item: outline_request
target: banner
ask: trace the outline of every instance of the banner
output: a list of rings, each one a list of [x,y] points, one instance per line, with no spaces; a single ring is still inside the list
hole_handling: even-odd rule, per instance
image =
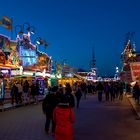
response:
[[[6,28],[6,29],[11,30],[12,30],[12,20],[6,16],[3,16],[1,20],[0,19],[0,24]]]
[[[131,70],[132,80],[135,81],[140,79],[140,62],[133,62],[135,63],[131,63],[130,66]]]

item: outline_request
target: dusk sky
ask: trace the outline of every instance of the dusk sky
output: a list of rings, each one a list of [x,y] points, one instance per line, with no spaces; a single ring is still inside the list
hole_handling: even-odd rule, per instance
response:
[[[22,24],[28,22],[36,28],[36,35],[32,37],[34,41],[35,36],[40,36],[48,41],[49,45],[47,49],[47,55],[52,56],[53,62],[57,61],[62,63],[64,59],[66,63],[73,67],[87,69],[88,71],[90,62],[92,58],[93,47],[94,49],[96,62],[96,66],[99,70],[99,74],[104,76],[107,75],[115,75],[115,65],[121,66],[120,55],[124,48],[125,36],[127,32],[136,32],[136,44],[137,46],[136,51],[140,50],[140,0],[5,0],[1,0],[0,7],[0,19],[3,15],[13,19],[13,27],[17,25]],[[11,37],[10,31],[6,30],[4,27],[0,26],[0,33]],[[15,29],[13,28],[14,36],[13,37],[15,40]]]

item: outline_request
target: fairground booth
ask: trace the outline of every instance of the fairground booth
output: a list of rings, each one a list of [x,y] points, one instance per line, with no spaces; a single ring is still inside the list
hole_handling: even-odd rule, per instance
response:
[[[0,98],[7,98],[9,91],[11,88],[12,84],[16,82],[20,82],[21,84],[26,80],[28,80],[29,84],[32,84],[32,82],[36,81],[39,83],[40,89],[40,93],[43,93],[44,87],[47,86],[48,79],[50,76],[52,64],[52,59],[44,52],[40,52],[37,47],[37,45],[33,45],[31,42],[30,38],[30,34],[29,33],[27,34],[22,34],[20,38],[20,36],[17,36],[16,40],[10,40],[8,37],[1,34],[0,35],[0,72],[1,76],[0,77],[1,83],[0,88],[1,86],[0,93]],[[5,92],[4,91],[5,88]]]
[[[77,69],[75,68],[73,68],[66,64],[61,64],[57,62],[56,63],[56,72],[55,76],[54,74],[52,78],[53,80],[52,79],[53,83],[56,78],[56,82],[54,82],[58,84],[56,85],[60,85],[60,83],[63,87],[64,86],[68,83],[72,86],[75,82],[79,82],[82,80],[78,77],[77,77],[75,73],[76,73]]]

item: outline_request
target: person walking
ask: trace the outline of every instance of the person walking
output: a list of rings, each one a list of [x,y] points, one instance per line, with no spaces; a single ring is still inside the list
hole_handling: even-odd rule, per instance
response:
[[[18,103],[18,89],[15,83],[14,83],[11,89],[10,96],[11,94],[11,104],[14,105],[14,99],[17,105]]]
[[[77,90],[75,93],[76,99],[76,104],[77,102],[76,107],[79,108],[79,104],[82,96],[82,92],[80,86],[81,85],[78,85]]]
[[[17,82],[18,93],[18,97],[19,103],[22,103],[22,86],[20,82]]]
[[[23,85],[23,90],[24,96],[23,94],[24,98],[24,104],[26,104],[29,100],[29,96],[28,98],[29,94],[29,84],[27,80],[26,79]]]
[[[36,97],[38,91],[37,90],[36,84],[34,83],[32,83],[31,88],[30,94],[32,97],[34,104],[38,103],[37,102]]]
[[[99,81],[98,85],[97,83],[96,89],[98,93],[98,101],[101,102],[102,100],[102,96],[104,89],[104,88],[103,84]]]
[[[113,101],[114,103],[115,99],[115,86],[114,82],[111,82],[110,89],[110,95],[111,101]]]
[[[56,94],[56,89],[54,86],[51,91],[46,95],[43,101],[42,106],[43,113],[46,115],[45,130],[47,134],[52,133],[50,134],[54,135],[55,129],[55,122],[53,120],[53,111],[57,104],[58,104],[58,100]],[[51,129],[50,131],[50,127],[51,125]]]
[[[53,115],[53,119],[56,124],[55,133],[55,140],[74,140],[74,134],[73,125],[75,121],[75,115],[73,109],[70,107],[69,102],[69,101],[66,95],[62,95],[60,101],[57,106],[54,110]]]
[[[87,91],[87,86],[85,82],[83,82],[79,85],[81,86],[81,90],[82,94],[84,97],[84,99],[86,99]]]
[[[72,89],[69,83],[67,83],[65,89],[65,94],[68,98],[69,104],[71,108],[74,108],[75,106],[75,102],[74,95],[72,93]]]
[[[110,90],[110,86],[108,82],[106,82],[104,88],[105,97],[106,101],[109,101],[109,96]]]

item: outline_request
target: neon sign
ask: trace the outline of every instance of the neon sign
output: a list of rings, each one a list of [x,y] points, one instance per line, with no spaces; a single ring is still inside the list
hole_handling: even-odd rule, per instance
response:
[[[21,71],[19,70],[11,70],[11,76],[21,75]]]
[[[32,50],[31,48],[29,49],[24,49],[23,45],[22,47],[21,45],[19,48],[19,55],[20,59],[22,62],[22,66],[31,66],[37,63],[38,55],[37,57],[36,50]]]

